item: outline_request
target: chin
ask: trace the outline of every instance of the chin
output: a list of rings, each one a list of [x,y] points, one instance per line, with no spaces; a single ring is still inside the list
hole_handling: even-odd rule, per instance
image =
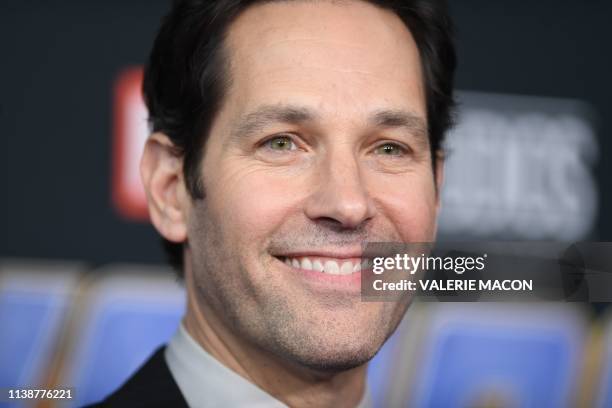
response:
[[[366,353],[350,355],[343,355],[339,353],[335,356],[312,356],[301,361],[297,361],[299,364],[311,370],[326,373],[337,373],[342,372],[359,367],[369,362],[374,356],[378,350],[373,353]]]
[[[340,341],[346,334],[334,336],[302,336],[291,341],[277,344],[276,354],[293,363],[317,372],[330,373],[336,373],[346,371],[364,365],[373,358],[383,345],[386,338],[373,337],[354,339],[350,341]]]

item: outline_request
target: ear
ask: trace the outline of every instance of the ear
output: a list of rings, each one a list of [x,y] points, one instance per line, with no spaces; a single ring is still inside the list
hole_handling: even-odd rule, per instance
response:
[[[186,190],[183,175],[183,161],[181,156],[176,152],[176,148],[167,135],[160,133],[152,133],[146,143],[140,165],[141,178],[146,192],[150,217],[154,226],[163,237],[173,242],[185,242],[187,235],[187,212],[189,208],[189,197]]]
[[[436,174],[435,172],[436,194],[436,211],[439,212],[441,203],[441,190],[443,185],[444,177],[444,172],[445,156],[444,152],[441,150],[435,153],[435,166]]]

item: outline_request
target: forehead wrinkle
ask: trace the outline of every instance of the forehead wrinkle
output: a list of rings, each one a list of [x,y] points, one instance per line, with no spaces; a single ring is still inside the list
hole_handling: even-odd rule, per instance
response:
[[[315,120],[317,116],[312,110],[306,107],[293,105],[275,104],[277,105],[264,105],[245,115],[237,122],[232,133],[233,138],[241,138],[247,135],[255,133],[274,123],[279,123],[298,124]]]

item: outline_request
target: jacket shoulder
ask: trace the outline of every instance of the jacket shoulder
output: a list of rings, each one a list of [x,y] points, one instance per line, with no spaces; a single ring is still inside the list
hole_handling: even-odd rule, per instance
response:
[[[164,357],[165,345],[156,350],[152,356],[142,365],[140,369],[127,380],[122,386],[101,402],[88,406],[91,408],[98,408],[102,407],[115,408],[119,408],[128,407],[132,408],[183,407],[188,407],[186,402],[168,367]]]

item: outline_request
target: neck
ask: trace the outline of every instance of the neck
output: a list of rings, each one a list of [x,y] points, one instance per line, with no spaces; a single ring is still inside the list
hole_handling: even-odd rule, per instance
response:
[[[218,317],[213,308],[199,300],[191,278],[186,277],[188,300],[187,311],[183,322],[187,331],[201,347],[224,365],[287,405],[293,407],[319,406],[324,407],[356,407],[364,396],[365,385],[366,365],[338,373],[322,373],[290,362],[260,348],[237,335]]]

